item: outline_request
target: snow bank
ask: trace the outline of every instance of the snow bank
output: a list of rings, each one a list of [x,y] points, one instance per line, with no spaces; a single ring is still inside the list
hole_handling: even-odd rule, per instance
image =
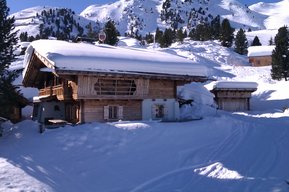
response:
[[[214,163],[205,167],[199,168],[194,170],[194,172],[199,174],[205,176],[212,178],[221,179],[241,179],[245,177],[241,175],[236,171],[232,170],[230,170],[223,165],[223,164],[219,162],[215,162],[217,163]]]
[[[213,94],[206,89],[203,84],[199,83],[192,83],[182,86],[178,87],[178,98],[188,101],[192,101],[193,102],[182,105],[180,111],[181,119],[192,119],[201,118],[205,116],[215,115],[216,113],[216,106],[214,100],[214,94]]]

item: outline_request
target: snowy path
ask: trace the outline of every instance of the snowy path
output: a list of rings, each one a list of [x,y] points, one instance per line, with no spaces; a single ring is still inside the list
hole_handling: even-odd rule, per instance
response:
[[[278,189],[283,190],[287,187],[284,180],[289,177],[288,163],[289,159],[288,145],[289,145],[288,117],[278,119],[258,118],[248,115],[230,115],[225,113],[214,117],[208,117],[202,120],[182,123],[127,122],[108,124],[102,124],[96,123],[50,130],[41,135],[37,131],[36,124],[30,121],[20,123],[17,128],[0,140],[0,189],[7,191],[15,191],[19,190],[28,191],[94,191],[122,192],[127,191],[135,192],[148,191],[177,191],[188,192],[192,190],[203,191],[218,189],[218,191],[262,191]]]

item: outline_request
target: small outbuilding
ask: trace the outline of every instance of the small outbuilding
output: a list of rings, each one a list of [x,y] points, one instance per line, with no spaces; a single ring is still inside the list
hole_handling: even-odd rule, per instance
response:
[[[26,98],[19,94],[18,96],[17,94],[16,102],[11,105],[12,104],[10,104],[3,106],[0,107],[0,117],[4,117],[12,121],[13,123],[21,121],[22,117],[22,108],[23,108],[29,104],[29,102]],[[0,95],[0,99],[4,99],[1,96],[1,92]]]
[[[248,54],[249,62],[253,65],[251,66],[257,67],[264,66],[268,66],[272,64],[272,52],[275,48],[275,46],[273,45],[271,46],[252,46],[248,48]]]
[[[222,81],[216,83],[212,91],[215,95],[215,99],[219,109],[227,111],[246,111],[250,110],[250,103],[251,93],[257,90],[257,88],[258,84],[254,82],[236,82]]]

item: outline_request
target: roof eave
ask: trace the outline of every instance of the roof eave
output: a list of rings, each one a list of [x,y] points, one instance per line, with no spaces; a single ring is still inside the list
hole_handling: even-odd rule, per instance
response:
[[[122,71],[113,72],[87,71],[79,71],[69,70],[57,69],[56,67],[55,72],[59,75],[86,75],[91,76],[110,77],[126,77],[137,78],[156,79],[163,79],[178,80],[191,81],[204,82],[210,79],[206,76],[196,75],[179,75],[175,74],[155,73],[140,72]]]

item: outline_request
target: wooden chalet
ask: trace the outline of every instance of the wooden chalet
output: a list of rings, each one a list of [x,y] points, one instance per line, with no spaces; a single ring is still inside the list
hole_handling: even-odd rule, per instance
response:
[[[32,43],[30,47],[27,49],[25,61],[26,65],[23,76],[23,85],[27,87],[35,87],[39,89],[39,96],[34,98],[34,110],[33,115],[34,119],[42,123],[47,123],[52,119],[61,119],[73,123],[78,123],[98,121],[135,120],[144,120],[157,119],[170,121],[179,119],[179,107],[176,94],[177,87],[191,82],[203,82],[207,80],[206,69],[201,66],[196,66],[189,60],[165,53],[138,49],[133,49],[113,47],[104,45],[96,45],[81,43],[72,43],[54,40],[39,40]]]
[[[3,117],[4,117],[10,120],[14,123],[18,122],[22,120],[22,108],[26,107],[29,103],[29,102],[26,98],[21,95],[17,93],[15,94],[19,95],[17,97],[17,101],[12,105],[10,105],[0,106],[0,116]],[[0,94],[0,99],[2,99],[1,95],[3,94],[1,93]],[[4,94],[6,93],[2,93]]]
[[[272,64],[272,52],[275,48],[275,46],[252,46],[248,48],[248,56],[249,62],[253,65],[251,66],[257,67],[264,66],[268,66]]]
[[[219,109],[227,111],[246,111],[250,110],[250,103],[251,93],[257,90],[257,83],[253,82],[229,82],[223,81],[221,82],[217,82],[212,91],[215,95],[215,99]]]

